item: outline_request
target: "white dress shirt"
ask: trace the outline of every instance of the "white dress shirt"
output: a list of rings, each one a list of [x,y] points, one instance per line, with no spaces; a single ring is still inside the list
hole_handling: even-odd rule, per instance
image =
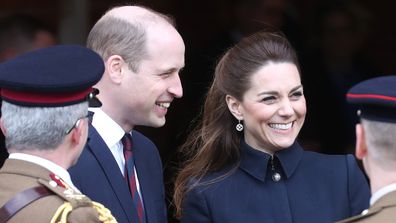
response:
[[[116,161],[122,174],[125,175],[124,171],[125,161],[123,150],[123,146],[121,140],[125,133],[125,132],[115,121],[99,108],[89,108],[90,111],[94,112],[93,121],[92,119],[92,124],[95,128],[110,150]],[[138,178],[138,174],[135,167],[134,169],[135,173],[135,177],[137,189],[140,196],[142,199],[142,195],[140,191],[140,187]]]

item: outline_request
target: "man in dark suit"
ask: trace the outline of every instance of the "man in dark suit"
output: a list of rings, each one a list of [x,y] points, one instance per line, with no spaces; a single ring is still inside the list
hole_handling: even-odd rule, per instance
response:
[[[87,42],[88,47],[99,53],[105,62],[105,71],[103,77],[96,86],[100,91],[99,98],[103,104],[100,109],[91,109],[94,113],[92,126],[89,131],[89,141],[76,166],[69,170],[76,186],[84,193],[108,207],[120,223],[144,222],[154,223],[167,221],[162,169],[162,165],[157,148],[150,140],[134,129],[137,125],[159,127],[165,125],[165,116],[170,105],[174,98],[180,98],[182,94],[182,88],[178,72],[184,67],[184,58],[185,48],[183,40],[168,17],[146,8],[134,6],[124,6],[111,9],[95,24],[89,34]],[[124,143],[124,138],[132,138],[132,148]],[[132,151],[133,158],[128,154]]]
[[[2,102],[1,128],[5,136],[7,149],[10,154],[0,171],[0,222],[18,223],[25,222],[39,223],[46,222],[92,223],[105,222],[116,222],[108,210],[81,194],[74,186],[67,171],[69,167],[75,164],[84,147],[87,140],[88,128],[88,100],[92,94],[92,85],[98,82],[103,73],[104,66],[100,56],[85,47],[84,46],[56,46],[35,51],[20,56],[0,64],[0,83]]]
[[[364,223],[388,223],[395,222],[396,216],[396,145],[395,141],[396,137],[396,76],[381,76],[383,77],[374,78],[361,82],[352,87],[347,94],[347,98],[350,103],[359,106],[358,112],[360,117],[361,123],[356,125],[356,156],[363,161],[364,168],[370,180],[371,189],[372,195],[370,201],[370,208],[364,211],[359,215],[340,222],[345,223],[355,222]]]

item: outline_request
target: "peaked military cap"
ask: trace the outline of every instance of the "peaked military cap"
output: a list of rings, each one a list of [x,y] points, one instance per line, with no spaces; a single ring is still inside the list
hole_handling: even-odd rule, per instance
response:
[[[96,53],[88,48],[76,45],[59,45],[35,50],[6,61],[0,64],[0,81],[1,95],[4,100],[17,105],[33,107],[51,107],[71,105],[82,102],[86,100],[90,100],[90,105],[96,106],[101,105],[95,95],[99,92],[91,87],[98,82],[102,76],[104,71],[104,63],[101,57]]]
[[[396,123],[396,75],[391,75],[387,76],[383,76],[370,79],[364,81],[357,84],[350,89],[347,94],[347,100],[349,103],[357,105],[359,110],[360,116],[365,119],[376,121]]]

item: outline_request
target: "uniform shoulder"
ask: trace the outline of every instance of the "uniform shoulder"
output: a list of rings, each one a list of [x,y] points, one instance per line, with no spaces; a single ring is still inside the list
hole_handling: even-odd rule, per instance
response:
[[[360,221],[365,218],[369,215],[368,212],[367,208],[366,210],[365,210],[359,215],[353,216],[343,220],[338,221],[335,223],[351,223]]]
[[[64,222],[76,223],[89,222],[102,222],[113,223],[117,222],[109,210],[99,203],[93,201],[86,196],[74,190],[66,185],[65,187],[54,181],[47,181],[39,179],[40,184],[47,188],[59,197],[58,198],[62,200],[61,205],[57,209],[52,219],[55,222],[63,223]]]
[[[358,223],[356,222],[363,223],[380,222],[384,223],[393,222],[396,217],[395,210],[396,212],[396,205],[387,205],[385,206],[372,207],[370,208],[365,210],[359,215],[348,218],[341,221],[335,222],[338,223]]]

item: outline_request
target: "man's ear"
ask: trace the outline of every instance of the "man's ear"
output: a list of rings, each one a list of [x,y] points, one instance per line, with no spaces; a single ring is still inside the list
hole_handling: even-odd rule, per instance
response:
[[[120,83],[122,79],[122,71],[123,67],[125,64],[125,62],[121,56],[117,55],[111,55],[105,62],[106,72],[112,82],[116,83]]]
[[[241,102],[234,97],[230,95],[226,95],[225,99],[227,104],[228,108],[235,118],[239,120],[243,120],[243,110],[241,106]]]
[[[80,141],[83,140],[85,141],[85,139],[81,138],[85,136],[84,132],[87,131],[88,131],[88,125],[84,123],[88,120],[84,119],[80,119],[76,124],[75,128],[72,131],[71,140],[72,138],[72,142],[75,146],[76,145],[82,142]]]
[[[5,126],[4,127],[2,116],[0,119],[0,126],[2,133],[3,131],[4,136],[8,135],[7,134],[7,132]]]
[[[363,158],[367,156],[367,148],[365,136],[365,132],[363,127],[362,124],[357,124],[355,128],[356,132],[356,149],[355,154],[358,159],[363,160]]]

